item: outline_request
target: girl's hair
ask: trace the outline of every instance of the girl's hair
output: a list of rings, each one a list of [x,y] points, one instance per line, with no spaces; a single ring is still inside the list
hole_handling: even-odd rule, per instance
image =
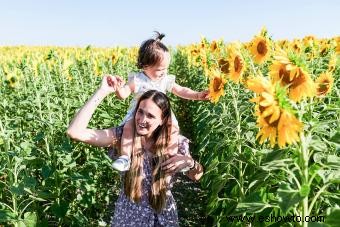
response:
[[[137,66],[139,69],[143,69],[145,67],[149,66],[153,66],[155,65],[162,60],[164,53],[165,52],[169,52],[168,48],[161,42],[162,39],[165,35],[156,31],[155,30],[156,36],[157,37],[151,39],[145,40],[141,45],[138,52]]]
[[[154,143],[151,149],[154,155],[152,163],[152,178],[151,193],[149,197],[149,203],[158,213],[165,207],[166,201],[166,184],[164,171],[161,170],[161,163],[167,158],[166,151],[170,137],[171,117],[171,108],[169,100],[164,93],[154,90],[149,90],[140,97],[136,106],[133,122],[133,132],[134,136],[133,141],[133,148],[131,158],[131,166],[129,171],[125,175],[124,189],[127,196],[133,201],[139,203],[142,196],[143,165],[144,155],[145,155],[141,144],[141,137],[136,133],[135,124],[135,116],[140,104],[142,100],[150,99],[161,109],[162,113],[161,117],[163,124],[157,127],[151,137],[153,139]]]

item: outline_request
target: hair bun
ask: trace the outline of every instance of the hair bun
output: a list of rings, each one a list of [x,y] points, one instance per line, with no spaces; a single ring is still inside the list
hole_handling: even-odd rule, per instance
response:
[[[158,39],[161,41],[165,36],[165,34],[161,33],[160,35],[159,33]]]
[[[157,31],[155,31],[156,35],[155,41],[156,40],[157,41],[161,41],[165,36],[165,34],[163,33],[161,33]]]

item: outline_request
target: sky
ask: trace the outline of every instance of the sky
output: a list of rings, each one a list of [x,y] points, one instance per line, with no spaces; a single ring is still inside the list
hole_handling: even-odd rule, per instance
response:
[[[84,0],[0,0],[0,46],[26,45],[37,46],[85,46],[89,45],[99,47],[128,46],[138,46],[143,41],[153,36],[153,31],[159,31],[167,35],[162,41],[167,45],[184,45],[199,42],[203,35],[209,40],[222,39],[226,42],[232,42],[236,41],[245,42],[251,40],[265,25],[270,36],[275,39],[285,39],[302,38],[308,35],[313,35],[319,38],[329,38],[340,35],[340,0],[210,0]]]

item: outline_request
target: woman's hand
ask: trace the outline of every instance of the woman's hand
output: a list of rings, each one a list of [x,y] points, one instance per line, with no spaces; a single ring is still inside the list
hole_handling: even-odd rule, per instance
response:
[[[100,90],[107,94],[113,93],[114,92],[125,84],[125,82],[121,77],[117,76],[108,75],[104,75],[101,83]]]
[[[190,167],[194,165],[194,160],[189,156],[182,155],[180,154],[176,154],[168,159],[162,163],[162,169],[166,172],[164,173],[173,174],[181,170],[190,166]]]

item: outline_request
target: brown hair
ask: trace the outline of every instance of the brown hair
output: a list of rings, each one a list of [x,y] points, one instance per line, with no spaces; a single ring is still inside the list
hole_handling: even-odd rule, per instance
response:
[[[137,66],[139,69],[143,69],[145,67],[149,66],[153,66],[162,60],[164,52],[169,52],[168,48],[160,41],[166,36],[162,33],[158,33],[160,32],[155,31],[156,35],[156,37],[151,39],[145,40],[141,45],[138,52]]]
[[[135,111],[134,118],[142,100],[150,99],[162,110],[162,119],[164,123],[161,125],[153,132],[152,137],[153,141],[155,141],[151,149],[153,150],[154,156],[152,163],[152,181],[151,192],[149,198],[150,205],[159,213],[165,207],[166,201],[166,184],[164,171],[161,170],[161,163],[167,158],[165,154],[166,152],[167,145],[168,147],[170,126],[168,122],[171,122],[171,110],[170,103],[167,97],[164,93],[154,90],[149,90],[142,95],[138,101]],[[135,120],[133,126],[134,139],[133,140],[133,148],[131,158],[131,166],[129,171],[125,175],[124,192],[133,201],[139,203],[142,196],[143,164],[144,153],[141,142],[141,137],[136,133],[135,126]]]

